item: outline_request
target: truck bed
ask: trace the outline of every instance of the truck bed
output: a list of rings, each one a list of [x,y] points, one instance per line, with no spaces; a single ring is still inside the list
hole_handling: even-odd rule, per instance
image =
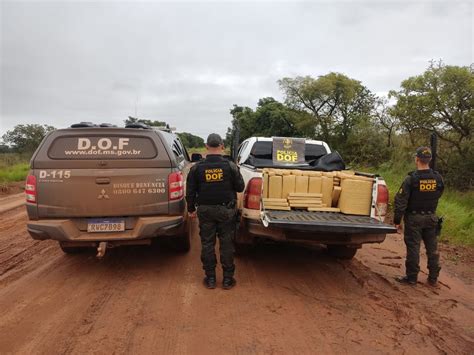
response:
[[[291,211],[283,211],[274,210],[263,212],[262,221],[265,226],[275,227],[285,229],[292,229],[304,232],[324,232],[354,234],[369,234],[392,233],[396,233],[396,228],[390,225],[386,224],[368,216],[346,215],[341,213],[327,212],[317,212],[299,211],[295,210]]]

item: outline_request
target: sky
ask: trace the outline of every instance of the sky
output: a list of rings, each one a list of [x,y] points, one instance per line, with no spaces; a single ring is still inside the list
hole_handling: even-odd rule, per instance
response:
[[[58,1],[0,1],[0,135],[21,123],[49,124],[61,129],[79,121],[108,122],[121,126],[128,115],[167,122],[181,132],[188,132],[204,137],[213,132],[224,134],[232,119],[229,112],[234,104],[255,107],[259,98],[271,96],[284,101],[277,79],[302,75],[318,76],[333,72],[340,72],[360,81],[371,90],[381,95],[399,87],[402,80],[424,72],[431,59],[441,59],[449,65],[469,65],[473,63],[474,43],[474,1],[384,1],[278,2],[262,1],[176,2]]]

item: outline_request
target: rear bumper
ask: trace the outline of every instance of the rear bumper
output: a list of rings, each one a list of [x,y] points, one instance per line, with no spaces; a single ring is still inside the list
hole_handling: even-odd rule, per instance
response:
[[[248,240],[248,237],[261,237],[281,241],[307,242],[312,242],[316,244],[337,245],[348,245],[359,246],[366,243],[380,243],[384,241],[386,236],[385,232],[367,233],[359,231],[355,227],[352,231],[340,232],[331,231],[331,229],[314,231],[304,227],[290,226],[271,226],[265,227],[261,221],[257,220],[244,218],[240,227],[243,228]]]
[[[70,219],[63,219],[45,220],[29,221],[27,224],[27,229],[33,239],[41,240],[50,239],[67,242],[85,242],[108,241],[117,241],[138,240],[177,235],[183,233],[185,226],[185,221],[183,216],[152,216],[148,217],[138,217],[133,229],[127,229],[123,232],[99,233],[89,233],[78,228],[77,223]]]

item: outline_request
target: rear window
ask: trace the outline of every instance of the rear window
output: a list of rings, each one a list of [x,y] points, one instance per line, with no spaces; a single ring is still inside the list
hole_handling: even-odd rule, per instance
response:
[[[269,141],[257,141],[253,146],[250,154],[254,157],[258,159],[263,159],[272,160],[273,142]],[[305,148],[305,158],[306,162],[308,162],[319,158],[324,155],[328,153],[323,145],[306,143]]]
[[[66,137],[59,137],[54,140],[49,149],[48,153],[49,159],[68,159],[87,160],[104,159],[108,160],[119,159],[151,159],[157,157],[157,150],[153,141],[149,137],[125,136],[68,136]]]

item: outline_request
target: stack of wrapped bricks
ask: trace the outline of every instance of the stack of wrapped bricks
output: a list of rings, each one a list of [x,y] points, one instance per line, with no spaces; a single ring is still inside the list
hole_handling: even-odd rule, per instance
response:
[[[263,205],[266,210],[279,210],[304,209],[309,211],[336,212],[357,215],[370,215],[370,211],[374,178],[359,176],[350,171],[327,172],[296,170],[272,169],[263,169]]]

